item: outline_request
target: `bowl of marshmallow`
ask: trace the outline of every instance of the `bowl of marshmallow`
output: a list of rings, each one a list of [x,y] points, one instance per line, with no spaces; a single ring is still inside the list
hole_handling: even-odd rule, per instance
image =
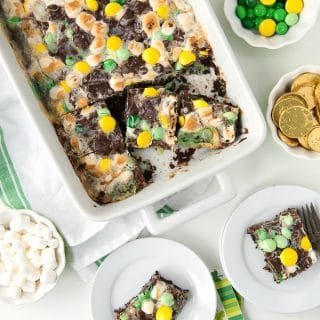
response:
[[[23,304],[33,302],[38,300],[51,290],[52,290],[63,271],[66,263],[65,258],[64,243],[62,238],[51,221],[29,210],[16,210],[3,206],[0,202],[0,301],[15,304]]]

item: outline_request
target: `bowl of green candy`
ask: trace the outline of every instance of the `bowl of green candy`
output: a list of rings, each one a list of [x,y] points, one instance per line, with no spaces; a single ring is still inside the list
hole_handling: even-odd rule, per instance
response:
[[[241,38],[254,47],[261,47],[271,49],[277,49],[296,42],[300,40],[312,27],[315,23],[319,14],[320,6],[320,1],[300,0],[225,0],[224,10],[227,18],[234,32]]]

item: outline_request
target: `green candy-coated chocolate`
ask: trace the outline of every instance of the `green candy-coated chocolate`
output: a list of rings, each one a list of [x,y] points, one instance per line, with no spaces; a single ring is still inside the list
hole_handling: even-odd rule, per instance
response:
[[[98,117],[101,118],[105,116],[110,116],[111,113],[110,112],[107,108],[103,108],[98,110],[97,111]]]
[[[275,9],[273,8],[268,8],[267,11],[265,18],[268,19],[272,19],[274,14]]]
[[[225,112],[223,115],[224,118],[229,121],[233,123],[238,119],[238,115],[236,113],[232,112]]]
[[[293,225],[294,221],[293,217],[289,214],[290,215],[283,216],[281,220],[282,220],[282,224],[285,226],[289,227]]]
[[[207,142],[211,142],[213,137],[213,134],[211,129],[207,128],[206,128],[201,131],[201,137],[202,141]]]
[[[267,12],[267,8],[263,5],[261,4],[257,4],[254,8],[254,13],[256,17],[263,17],[265,16]]]
[[[65,34],[67,38],[71,39],[73,36],[73,30],[71,28],[67,28],[65,31]]]
[[[161,127],[155,127],[154,129],[153,127],[152,133],[154,140],[160,141],[164,139],[164,129]]]
[[[279,35],[285,35],[288,31],[289,28],[285,22],[279,22],[276,27],[276,33]]]
[[[276,235],[274,239],[276,243],[278,248],[283,249],[287,247],[289,243],[288,239],[282,235]]]
[[[133,115],[129,116],[129,117],[127,121],[127,126],[130,128],[136,128],[140,120],[139,116],[137,115]]]
[[[252,8],[256,6],[257,2],[257,0],[245,0],[245,2],[247,6],[247,7]]]
[[[129,317],[127,313],[123,313],[122,315],[121,313],[119,320],[129,320]]]
[[[47,45],[49,51],[51,52],[55,52],[56,50],[56,38],[54,34],[50,32],[49,32],[45,35],[44,40]]]
[[[298,23],[299,19],[299,16],[297,14],[293,13],[289,13],[286,17],[285,19],[285,23],[290,27],[291,26],[293,26]]]
[[[175,301],[175,300],[172,294],[167,292],[166,292],[161,295],[160,300],[161,305],[163,305],[171,307],[174,305]]]
[[[21,18],[19,17],[14,16],[7,19],[9,20],[6,20],[10,23],[16,24],[21,22]]]
[[[242,26],[246,29],[251,29],[255,28],[255,23],[253,19],[245,18],[240,22],[242,22]]]
[[[242,20],[243,19],[246,17],[247,13],[246,9],[244,9],[246,8],[240,5],[239,4],[236,8],[236,14],[238,18]]]
[[[117,50],[116,55],[119,60],[124,61],[128,60],[130,56],[130,53],[128,49],[126,48],[119,48],[121,49]]]
[[[237,1],[238,5],[241,5],[245,7],[247,4],[246,5],[246,0],[239,0]]]
[[[110,72],[114,71],[117,66],[117,63],[112,59],[108,59],[104,61],[103,66],[103,67],[106,72]]]
[[[274,8],[279,9],[280,8],[284,8],[284,3],[282,2],[277,1],[274,5]]]
[[[275,251],[277,246],[276,241],[275,241],[272,239],[266,239],[264,240],[259,242],[259,245],[261,249],[265,252],[270,252],[268,253]]]
[[[71,66],[75,64],[76,62],[76,58],[73,56],[70,55],[66,56],[65,60],[65,64],[68,66]]]
[[[281,9],[276,9],[273,14],[273,17],[276,22],[280,22],[284,21],[287,14],[287,12],[283,9],[279,8]]]
[[[78,135],[79,134],[83,133],[85,129],[83,125],[77,124],[75,127],[75,131]]]
[[[116,2],[123,6],[126,2],[126,0],[113,0],[110,2]]]
[[[69,113],[70,111],[70,109],[69,109],[67,104],[64,100],[62,103],[62,108],[64,113]]]
[[[290,228],[284,227],[281,229],[281,234],[285,237],[290,240],[292,236],[292,232],[288,229]]]
[[[250,19],[254,19],[255,18],[255,14],[253,9],[252,8],[248,8],[247,10],[247,14],[246,17]]]
[[[258,31],[260,25],[264,20],[264,18],[256,17],[254,21],[255,23],[255,27]]]
[[[140,128],[144,131],[148,131],[150,130],[150,126],[148,122],[149,121],[143,120],[141,120],[140,124]]]
[[[262,241],[266,239],[267,239],[268,235],[266,231],[264,230],[266,229],[261,228],[257,230],[257,235],[259,240]]]
[[[136,161],[133,159],[135,158],[129,157],[127,163],[126,168],[132,171],[133,170],[136,168]]]

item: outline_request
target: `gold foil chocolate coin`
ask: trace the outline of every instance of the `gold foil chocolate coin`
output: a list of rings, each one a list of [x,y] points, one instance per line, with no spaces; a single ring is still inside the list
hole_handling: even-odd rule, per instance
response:
[[[319,82],[320,84],[320,75],[312,73],[304,73],[297,77],[292,83],[291,87],[291,91],[295,92],[296,91],[305,86],[316,86]]]
[[[308,143],[310,147],[313,151],[320,152],[320,127],[316,127],[312,129],[308,135]]]
[[[281,140],[290,147],[296,147],[300,144],[299,143],[297,139],[293,139],[288,137],[285,135],[279,130],[278,131],[278,135]]]
[[[308,135],[304,136],[300,138],[298,138],[298,141],[302,147],[308,150],[310,150],[310,147],[308,141],[308,136],[306,136]]]
[[[314,119],[313,115],[311,111],[303,107],[299,106],[293,106],[283,111],[280,116],[279,123],[280,130],[287,136],[290,138],[299,138],[304,136],[308,134],[313,127],[313,123]]]
[[[300,89],[296,92],[298,93],[304,98],[307,104],[308,109],[312,109],[317,105],[317,101],[315,95],[315,90],[314,86],[306,86],[299,88]]]

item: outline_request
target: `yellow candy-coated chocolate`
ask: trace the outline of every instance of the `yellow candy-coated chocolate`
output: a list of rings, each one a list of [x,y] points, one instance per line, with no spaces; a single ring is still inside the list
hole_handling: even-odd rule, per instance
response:
[[[164,5],[160,5],[157,9],[157,13],[160,18],[163,19],[167,19],[169,17],[170,13],[170,9],[169,5],[165,4]]]
[[[140,133],[137,139],[137,144],[139,148],[146,148],[150,146],[152,142],[152,134],[148,131],[144,131]]]
[[[36,49],[34,50],[38,53],[42,53],[47,51],[47,47],[42,43],[37,43],[34,48]]]
[[[209,55],[209,51],[205,50],[202,50],[199,52],[201,56],[208,56]]]
[[[76,62],[74,66],[74,70],[79,72],[80,73],[85,74],[85,75],[90,73],[91,69],[90,65],[85,61],[80,61]]]
[[[104,158],[99,161],[99,167],[102,172],[106,172],[110,171],[112,163],[112,159],[110,158]]]
[[[309,236],[304,236],[301,240],[300,244],[301,248],[305,251],[308,251],[312,249],[312,245],[309,238],[307,237]]]
[[[143,60],[148,64],[155,65],[159,61],[160,57],[161,56],[159,51],[155,48],[151,47],[146,49],[145,49],[142,56]]]
[[[198,100],[193,100],[193,104],[195,109],[201,108],[205,108],[209,106],[207,102],[203,99],[196,99]]]
[[[160,92],[158,89],[151,87],[147,88],[145,88],[143,94],[146,97],[155,97],[159,96]]]
[[[276,3],[276,0],[260,0],[260,1],[263,5],[270,6]]]
[[[156,320],[170,320],[172,319],[172,315],[173,313],[172,308],[171,308],[167,306],[162,306],[157,310],[156,315]]]
[[[282,264],[287,267],[293,266],[297,263],[298,259],[298,255],[297,251],[292,248],[285,248],[280,255],[280,259]]]
[[[122,10],[122,6],[119,3],[115,2],[109,2],[111,3],[107,4],[104,11],[106,16],[109,17],[115,16]]]
[[[116,126],[116,120],[111,116],[103,116],[99,121],[99,125],[102,131],[106,133],[113,132]]]
[[[122,41],[120,37],[116,36],[112,36],[107,39],[106,44],[107,49],[111,50],[116,51],[121,48],[122,44]]]
[[[59,85],[63,88],[66,93],[70,93],[71,92],[71,88],[70,87],[65,80],[61,80],[59,83]]]
[[[262,21],[259,26],[259,32],[262,36],[269,37],[273,36],[275,34],[276,30],[276,22],[272,19],[266,19]]]
[[[303,0],[287,0],[285,6],[286,11],[289,13],[300,14],[304,7],[304,3]]]
[[[98,10],[98,7],[99,5],[97,0],[86,0],[85,2],[87,7],[89,10],[94,12]]]
[[[182,128],[185,124],[185,117],[183,116],[179,116],[179,120],[178,118],[179,122],[179,124]]]
[[[169,117],[164,114],[160,113],[159,116],[159,121],[162,127],[167,128],[170,126],[170,121]]]
[[[184,66],[188,65],[196,61],[196,54],[191,51],[183,50],[180,54],[179,59],[179,63]]]

